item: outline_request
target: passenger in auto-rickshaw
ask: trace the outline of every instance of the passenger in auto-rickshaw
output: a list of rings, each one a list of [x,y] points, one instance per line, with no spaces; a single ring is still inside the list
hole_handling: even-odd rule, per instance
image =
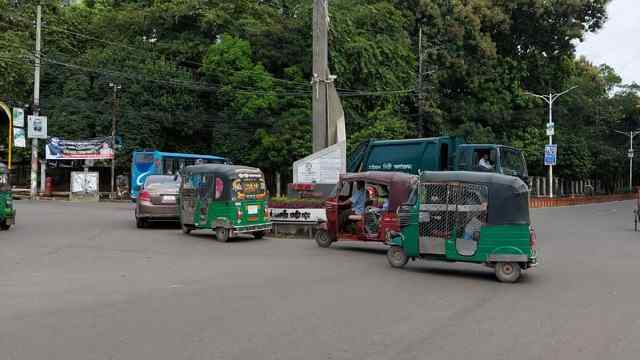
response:
[[[389,207],[389,193],[387,189],[387,186],[383,185],[371,184],[368,188],[367,193],[368,197],[366,202],[367,206],[365,214],[364,229],[368,234],[378,234],[380,220],[384,213],[388,211]]]

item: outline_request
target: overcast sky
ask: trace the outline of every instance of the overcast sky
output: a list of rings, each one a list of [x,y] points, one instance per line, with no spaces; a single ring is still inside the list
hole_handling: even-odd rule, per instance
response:
[[[597,65],[605,63],[613,67],[622,77],[625,83],[636,82],[640,84],[640,0],[613,0],[608,7],[608,19],[603,28],[597,33],[588,34],[584,42],[577,46],[577,55],[584,55],[592,62]]]

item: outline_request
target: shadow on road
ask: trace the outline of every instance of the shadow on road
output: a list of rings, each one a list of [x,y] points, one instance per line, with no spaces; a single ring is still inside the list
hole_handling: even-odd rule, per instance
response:
[[[344,251],[377,254],[382,255],[386,254],[387,250],[386,248],[374,247],[367,247],[357,246],[344,244],[338,245],[334,244],[328,249],[332,249],[338,251]]]
[[[180,229],[180,223],[178,222],[174,222],[165,221],[161,222],[149,222],[144,229],[140,229],[143,230],[163,230],[172,229],[170,230]],[[135,226],[135,223],[132,224]]]
[[[396,269],[403,271],[408,271],[412,273],[425,274],[446,278],[459,278],[474,279],[493,282],[491,283],[500,283],[496,278],[493,269],[479,265],[477,269],[461,268],[457,268],[455,264],[451,264],[450,267],[438,267],[412,266],[408,264],[408,266],[402,269]],[[525,283],[530,283],[534,281],[535,274],[529,274],[524,271],[521,277],[516,284]],[[426,264],[427,260],[422,262]]]
[[[191,234],[184,236],[205,241],[212,241],[217,242],[217,240],[214,232],[205,230],[197,233],[192,232]],[[227,243],[234,243],[257,242],[261,242],[267,240],[267,238],[256,239],[251,235],[241,235],[241,236],[228,239]]]

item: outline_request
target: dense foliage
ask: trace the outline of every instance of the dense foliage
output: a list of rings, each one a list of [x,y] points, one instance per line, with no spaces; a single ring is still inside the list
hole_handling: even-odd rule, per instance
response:
[[[368,137],[389,138],[415,137],[421,130],[425,135],[463,134],[469,141],[507,143],[525,150],[531,174],[543,175],[542,153],[545,142],[546,104],[524,92],[547,93],[578,85],[578,89],[562,97],[554,108],[559,155],[558,174],[567,178],[595,177],[610,181],[626,173],[626,139],[612,131],[636,128],[640,111],[636,86],[621,85],[621,80],[608,65],[597,66],[575,56],[575,45],[587,32],[599,30],[606,20],[606,0],[342,0],[330,2],[330,65],[343,96],[350,147]],[[44,10],[42,100],[41,111],[50,117],[49,134],[71,138],[100,136],[110,133],[112,104],[111,82],[121,84],[118,107],[118,133],[124,140],[118,167],[126,170],[132,149],[145,148],[218,154],[289,177],[291,162],[310,153],[311,46],[312,0],[85,0],[66,7],[59,1],[48,2]],[[32,102],[34,18],[36,1],[0,0],[0,98],[16,106]],[[424,84],[417,90],[418,34],[422,28]],[[423,129],[418,129],[420,109],[423,114]]]

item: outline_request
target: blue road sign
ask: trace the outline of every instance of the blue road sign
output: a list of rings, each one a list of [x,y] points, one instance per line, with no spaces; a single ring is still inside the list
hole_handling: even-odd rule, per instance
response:
[[[547,167],[549,165],[553,166],[556,165],[557,157],[557,145],[555,144],[548,144],[550,145],[545,145],[544,158],[544,163]]]

